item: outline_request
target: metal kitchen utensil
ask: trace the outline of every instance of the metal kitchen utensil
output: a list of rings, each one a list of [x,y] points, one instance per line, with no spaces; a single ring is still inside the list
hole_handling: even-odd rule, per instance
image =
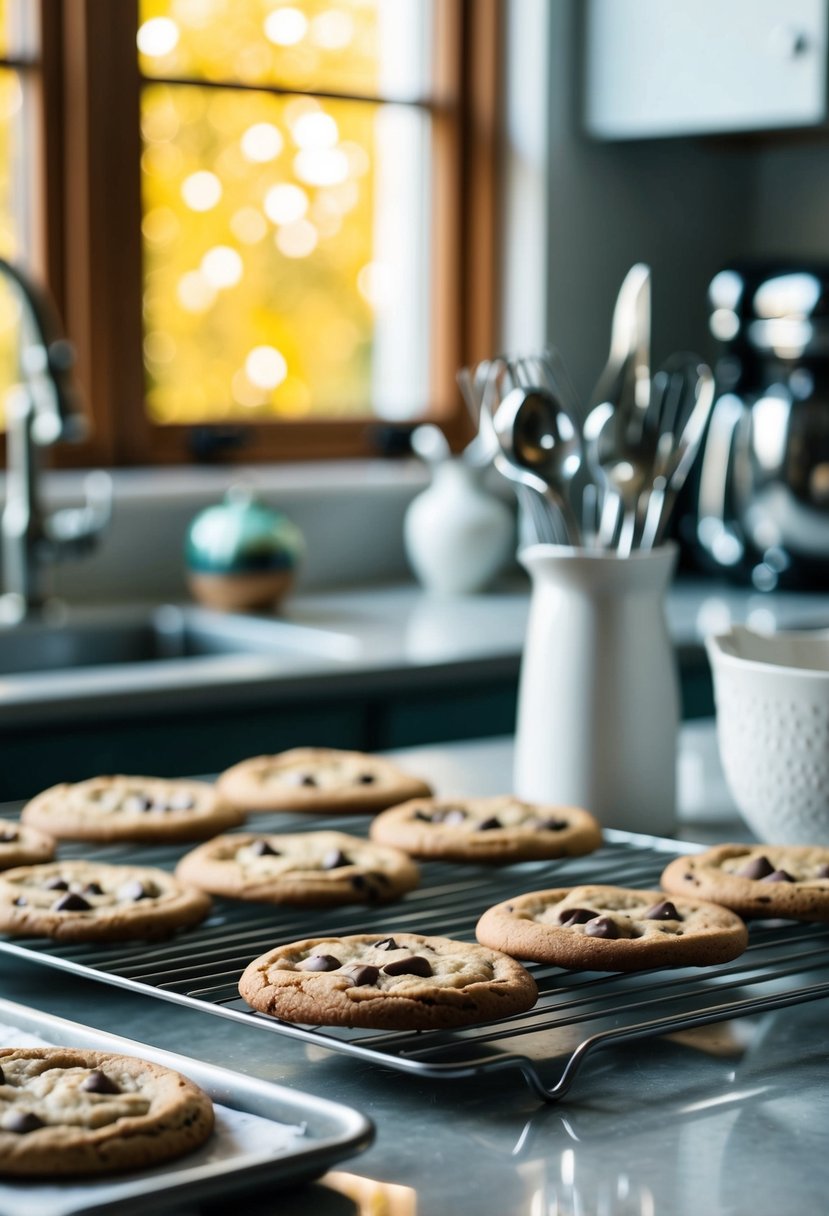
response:
[[[594,477],[605,494],[598,539],[602,547],[612,547],[620,519],[625,533],[622,544],[629,549],[632,545],[632,531],[636,521],[630,519],[642,487],[636,480],[636,471],[628,467],[626,434],[629,424],[638,425],[650,397],[651,272],[647,265],[638,262],[630,269],[623,282],[614,309],[609,357],[593,393],[591,408],[584,426],[587,459]]]
[[[585,446],[590,464],[619,497],[622,509],[621,527],[616,548],[624,556],[634,548],[650,549],[660,542],[678,494],[687,477],[698,450],[713,402],[714,382],[710,369],[693,354],[678,354],[671,357],[651,381],[649,401],[644,408],[637,407],[625,422],[608,402],[596,407],[585,422]]]
[[[491,360],[483,360],[473,368],[465,367],[458,371],[456,378],[469,413],[476,428],[476,434],[463,451],[461,457],[464,463],[477,467],[485,467],[491,465],[498,449],[498,442],[493,430],[490,416],[484,412],[484,396],[488,380],[493,364]]]
[[[652,401],[656,402],[655,415],[656,438],[654,466],[651,481],[652,486],[646,502],[639,547],[652,548],[661,542],[678,496],[685,482],[699,450],[714,400],[715,384],[712,370],[695,355],[675,355],[657,375],[652,386]]]
[[[500,399],[502,381],[512,382],[506,360],[496,359],[480,363],[474,371],[475,394],[480,394],[479,425],[478,437],[482,448],[493,453],[491,459],[499,473],[512,483],[518,503],[520,544],[567,542],[562,530],[547,503],[547,487],[540,477],[512,462],[503,451],[495,428],[493,415]]]
[[[651,318],[651,272],[649,266],[637,262],[628,272],[619,291],[613,314],[610,351],[607,362],[594,390],[593,405],[609,402],[626,414],[634,407],[644,408],[649,398]]]
[[[562,520],[568,543],[576,548],[582,545],[581,528],[569,500],[569,484],[581,465],[581,439],[577,426],[562,401],[547,388],[535,387],[516,387],[509,392],[499,405],[493,420],[503,455],[510,464],[529,473],[543,485],[543,496],[552,509]]]
[[[615,548],[623,556],[630,554],[634,543],[638,508],[642,494],[650,490],[653,456],[648,437],[643,432],[645,410],[637,408],[632,417],[623,418],[609,402],[603,402],[592,410],[584,423],[584,443],[587,462],[604,495],[598,537],[601,548]]]

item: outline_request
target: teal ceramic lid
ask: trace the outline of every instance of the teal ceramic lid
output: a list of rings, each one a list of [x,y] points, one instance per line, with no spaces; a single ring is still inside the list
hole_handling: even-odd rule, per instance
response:
[[[300,531],[286,516],[263,503],[247,487],[233,487],[226,495],[223,501],[200,512],[189,526],[186,538],[186,562],[190,570],[203,573],[238,573],[256,571],[291,570],[297,566],[304,552],[304,543]]]

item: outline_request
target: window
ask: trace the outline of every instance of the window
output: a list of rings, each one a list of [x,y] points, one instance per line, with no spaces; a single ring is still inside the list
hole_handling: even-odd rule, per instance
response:
[[[369,455],[383,426],[438,418],[455,439],[469,427],[453,381],[458,366],[492,351],[498,0],[117,0],[42,0],[40,31],[30,32],[26,56],[0,58],[0,149],[8,173],[0,183],[0,254],[25,252],[46,275],[79,353],[79,376],[95,422],[94,437],[86,448],[69,454],[71,462],[143,463]],[[41,108],[46,220],[37,233],[14,228],[10,195],[22,197],[20,167],[9,154],[14,132],[3,116],[3,81],[8,72],[37,74],[41,63],[45,103]],[[3,16],[38,8],[28,0],[0,0]]]

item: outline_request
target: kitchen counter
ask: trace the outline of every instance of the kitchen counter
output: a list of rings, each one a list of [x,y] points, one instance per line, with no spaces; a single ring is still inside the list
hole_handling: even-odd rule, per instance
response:
[[[65,669],[45,667],[39,674],[0,675],[0,737],[5,745],[0,780],[0,800],[28,798],[50,785],[112,771],[152,772],[162,776],[223,769],[249,755],[313,744],[369,751],[506,734],[514,728],[520,663],[529,607],[528,581],[516,579],[482,595],[450,597],[431,596],[412,583],[301,595],[290,598],[279,617],[223,617],[221,627],[245,644],[253,633],[259,653],[201,653],[189,657]],[[702,641],[707,634],[741,621],[765,630],[829,625],[829,594],[784,592],[764,595],[708,579],[679,577],[668,592],[666,617],[678,656],[683,718],[705,717],[713,712],[711,676]],[[109,610],[88,608],[86,619],[94,637]],[[166,622],[185,619],[179,608],[162,606],[154,619]],[[115,613],[145,613],[139,605],[123,605]],[[28,641],[29,652],[43,647],[36,638]],[[59,637],[49,639],[60,652]]]
[[[0,958],[0,991],[4,997],[96,1027],[345,1102],[368,1113],[378,1128],[374,1146],[341,1167],[370,1199],[361,1211],[392,1216],[545,1216],[563,1212],[599,1216],[778,1216],[782,1211],[824,1212],[829,1176],[824,1143],[829,1120],[829,1059],[825,1046],[826,1005],[819,1001],[665,1039],[608,1049],[585,1066],[570,1096],[558,1105],[545,1105],[513,1074],[448,1083],[407,1076],[187,1008]],[[680,751],[681,836],[729,839],[740,831],[718,764],[710,722],[684,727]],[[444,793],[497,793],[508,786],[511,757],[508,738],[400,751],[396,758],[430,775]],[[261,1195],[262,1212],[326,1216],[351,1210],[322,1184],[285,1199]]]
[[[103,667],[46,671],[39,675],[0,676],[0,726],[48,720],[91,718],[113,713],[135,717],[159,710],[165,713],[203,708],[206,689],[214,706],[225,707],[244,701],[261,705],[285,698],[318,696],[321,688],[329,692],[396,687],[403,676],[412,685],[434,681],[441,673],[448,682],[465,672],[517,677],[529,606],[528,584],[522,578],[483,594],[453,597],[433,596],[411,583],[300,595],[290,598],[273,622],[277,653],[232,653]],[[760,629],[810,628],[829,625],[829,593],[781,592],[762,595],[743,588],[700,578],[677,578],[667,596],[666,614],[670,633],[680,657],[700,654],[705,636],[739,621]],[[269,618],[256,617],[254,623],[261,634]]]

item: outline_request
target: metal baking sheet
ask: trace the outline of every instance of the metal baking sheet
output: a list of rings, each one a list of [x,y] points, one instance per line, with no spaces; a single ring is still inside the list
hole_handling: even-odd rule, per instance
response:
[[[0,1216],[90,1216],[146,1214],[150,1197],[154,1213],[207,1198],[214,1200],[256,1187],[267,1187],[269,1191],[317,1177],[333,1165],[362,1151],[374,1140],[372,1121],[352,1108],[113,1035],[0,999],[0,1042],[3,1046],[50,1045],[89,1049],[138,1056],[183,1073],[206,1091],[214,1102],[217,1128],[209,1143],[195,1153],[157,1167],[99,1178],[50,1182],[0,1180]]]

